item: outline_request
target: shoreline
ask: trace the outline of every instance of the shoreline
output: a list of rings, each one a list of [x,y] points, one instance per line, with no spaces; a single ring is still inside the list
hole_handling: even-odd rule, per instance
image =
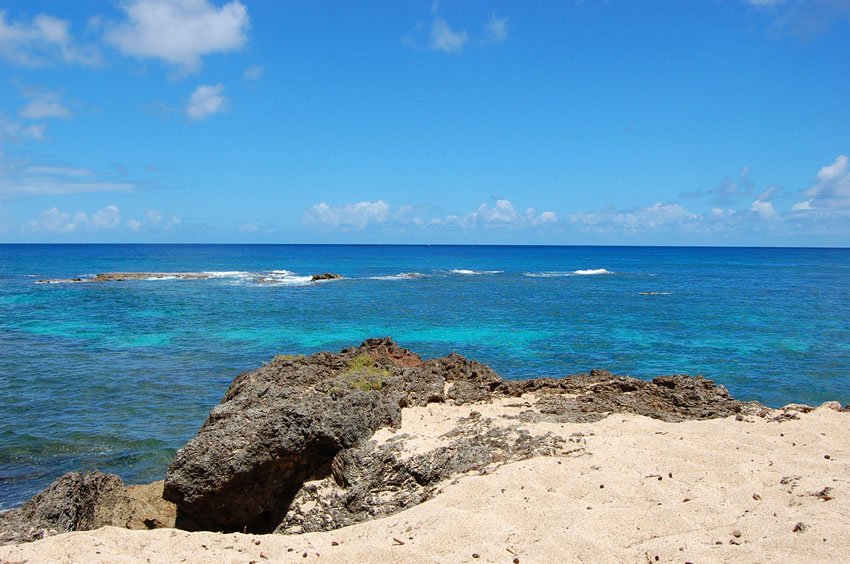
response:
[[[10,544],[0,547],[0,560],[88,561],[150,557],[171,561],[176,553],[191,561],[240,559],[239,552],[261,559],[284,559],[289,549],[311,558],[314,543],[330,547],[331,560],[502,560],[491,548],[500,545],[526,561],[573,558],[576,537],[583,540],[581,559],[639,560],[634,547],[663,552],[665,559],[757,558],[782,545],[783,553],[827,559],[836,552],[850,557],[850,541],[834,531],[850,529],[850,507],[846,503],[850,470],[850,436],[845,432],[850,410],[833,401],[815,408],[792,403],[778,410],[733,399],[725,388],[701,377],[661,376],[645,381],[597,370],[568,377],[505,381],[487,366],[455,354],[427,360],[383,337],[341,351],[303,356],[279,355],[256,370],[239,375],[194,438],[176,453],[163,482],[126,487],[117,476],[95,472],[66,474],[25,504],[0,516],[0,540]],[[465,553],[471,542],[479,547],[475,557]],[[661,539],[676,539],[676,554]],[[254,547],[234,548],[249,537]],[[465,530],[465,539],[454,539],[454,530]]]
[[[850,509],[847,505],[850,442],[845,433],[848,415],[825,405],[805,413],[792,410],[799,419],[751,416],[669,423],[642,416],[614,414],[594,423],[533,423],[539,431],[556,432],[581,450],[565,456],[546,456],[508,463],[491,471],[467,473],[444,485],[438,496],[396,514],[330,531],[287,535],[195,532],[166,529],[135,531],[108,527],[93,531],[66,533],[32,543],[0,547],[0,561],[89,562],[254,561],[413,561],[524,562],[599,560],[642,561],[659,556],[660,561],[762,561],[810,559],[827,562],[845,560],[850,554],[850,541],[844,533],[850,525]],[[403,433],[419,433],[420,440],[427,440],[452,420],[480,409],[483,416],[514,416],[521,408],[503,405],[406,409],[406,422],[397,432],[385,431],[381,441]],[[829,486],[829,496],[817,495]]]

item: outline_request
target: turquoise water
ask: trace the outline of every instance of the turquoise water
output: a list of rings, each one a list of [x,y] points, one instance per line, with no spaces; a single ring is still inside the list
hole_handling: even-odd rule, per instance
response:
[[[850,401],[850,249],[733,249],[721,248],[155,245],[0,245],[0,509],[17,504],[67,470],[96,468],[117,473],[133,483],[161,479],[173,452],[192,437],[235,375],[256,366],[278,353],[306,353],[355,345],[367,337],[391,335],[404,346],[430,357],[455,351],[489,364],[506,378],[562,375],[598,367],[646,378],[669,373],[702,374],[726,385],[736,397],[775,406],[791,402]],[[39,286],[36,279],[76,277],[111,271],[176,271],[217,272],[208,280],[160,280]],[[347,279],[317,284],[306,283],[310,273],[339,272]]]

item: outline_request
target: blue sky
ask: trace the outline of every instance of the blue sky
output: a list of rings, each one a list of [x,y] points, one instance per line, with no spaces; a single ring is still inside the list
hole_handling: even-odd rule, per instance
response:
[[[580,1],[355,2],[244,0],[136,0],[55,2],[28,0],[0,2],[0,242],[293,242],[746,245],[849,246],[850,221],[850,0]]]

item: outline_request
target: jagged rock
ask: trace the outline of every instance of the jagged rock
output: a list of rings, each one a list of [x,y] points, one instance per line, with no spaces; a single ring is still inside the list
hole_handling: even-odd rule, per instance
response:
[[[178,526],[185,528],[233,531],[271,532],[282,521],[290,502],[306,480],[328,473],[331,461],[340,450],[353,447],[380,427],[400,424],[400,400],[405,387],[398,377],[403,371],[379,353],[399,348],[389,340],[373,340],[356,349],[347,349],[338,354],[320,353],[309,357],[279,358],[258,370],[237,377],[220,404],[214,409],[196,437],[178,451],[167,473],[164,496],[178,506]],[[386,385],[393,393],[382,391]]]
[[[344,277],[339,274],[335,273],[331,273],[327,273],[315,274],[311,276],[311,281],[316,281],[331,280],[340,279]]]
[[[438,479],[488,463],[484,451],[502,452],[482,432],[461,443],[451,452],[459,467],[440,462],[446,451],[436,450],[420,459],[402,460],[392,445],[371,446],[367,443],[377,429],[401,424],[401,408],[445,401],[462,405],[533,392],[540,401],[521,415],[520,420],[593,421],[613,412],[637,413],[670,421],[719,417],[739,412],[742,404],[730,398],[725,389],[708,380],[683,376],[658,377],[650,383],[601,371],[561,379],[547,378],[521,382],[504,381],[488,367],[455,354],[425,361],[387,339],[368,339],[360,347],[345,349],[338,354],[320,353],[307,357],[280,356],[259,370],[239,375],[194,439],[177,453],[166,478],[164,497],[178,505],[178,527],[207,530],[266,532],[295,528],[297,519],[289,514],[294,500],[334,475],[338,487],[351,489],[347,493],[329,492],[318,505],[331,513],[320,517],[312,511],[307,528],[338,526],[359,520],[366,514],[386,514],[431,496],[427,480],[419,479],[433,469]],[[516,459],[522,451],[507,449],[506,459]],[[337,499],[347,499],[343,511]],[[312,484],[299,495],[306,481]]]
[[[92,530],[106,525],[135,529],[157,528],[174,526],[175,507],[161,498],[162,482],[141,486],[125,486],[118,476],[94,471],[86,473],[73,472],[65,474],[20,507],[0,514],[0,544],[27,542],[63,532]]]
[[[395,437],[379,445],[370,440],[357,447],[340,452],[333,460],[331,476],[306,484],[295,497],[285,518],[275,532],[296,533],[329,530],[392,514],[425,501],[434,496],[441,482],[470,471],[489,471],[505,463],[545,455],[566,454],[564,439],[548,434],[537,436],[515,426],[507,427],[494,425],[492,420],[474,412],[468,417],[460,420],[456,428],[440,437],[442,445],[427,452],[413,455],[406,453],[406,435]]]
[[[648,381],[615,375],[603,370],[594,370],[589,374],[580,374],[559,379],[545,378],[522,381],[504,381],[496,388],[495,393],[517,396],[526,393],[540,394],[539,410],[525,414],[524,419],[530,421],[550,420],[564,422],[590,422],[598,420],[611,413],[633,413],[672,422],[694,419],[705,419],[723,417],[740,413],[744,404],[732,398],[724,387],[704,378],[681,375],[660,376]]]

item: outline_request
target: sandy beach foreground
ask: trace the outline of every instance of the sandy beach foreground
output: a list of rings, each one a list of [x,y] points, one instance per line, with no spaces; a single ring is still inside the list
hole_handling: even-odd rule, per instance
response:
[[[534,435],[549,433],[563,437],[571,447],[559,455],[531,458],[459,477],[442,485],[442,491],[432,499],[397,514],[332,531],[294,535],[252,535],[170,530],[137,531],[108,527],[93,531],[62,534],[32,543],[0,547],[0,562],[282,562],[286,561],[371,562],[579,562],[583,561],[674,562],[746,561],[751,562],[802,561],[838,562],[850,560],[850,486],[850,415],[827,404],[812,411],[772,410],[765,418],[753,415],[671,423],[632,414],[614,414],[594,423],[525,422],[522,426]],[[404,409],[401,428],[380,430],[373,439],[379,442],[407,434],[407,449],[426,448],[442,434],[475,411],[497,422],[516,424],[516,416],[538,399],[531,394],[480,405],[433,404]]]

